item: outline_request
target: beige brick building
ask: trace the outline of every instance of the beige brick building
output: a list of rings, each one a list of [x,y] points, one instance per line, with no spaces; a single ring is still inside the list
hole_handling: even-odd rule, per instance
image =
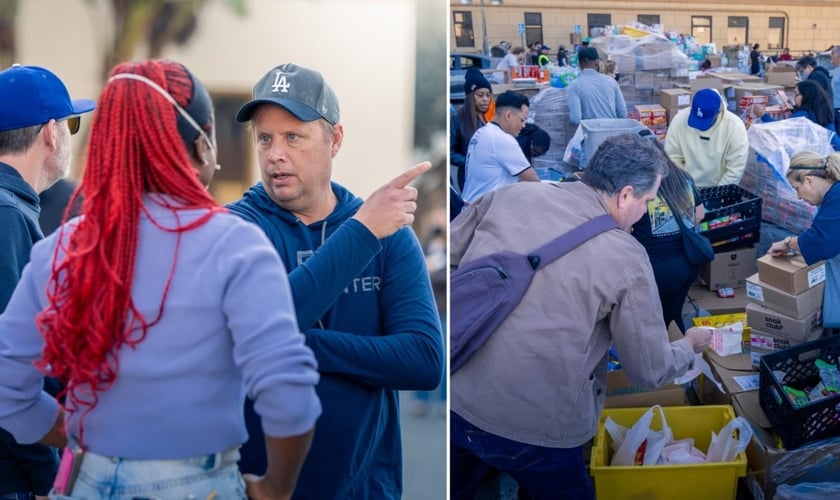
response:
[[[840,41],[840,0],[795,1],[766,0],[646,1],[594,0],[502,0],[501,6],[497,0],[450,0],[450,47],[452,51],[481,52],[485,33],[481,25],[485,24],[490,47],[504,39],[515,44],[541,42],[550,46],[554,52],[559,44],[571,45],[570,35],[577,24],[585,37],[607,26],[624,25],[632,20],[650,25],[658,23],[681,34],[692,34],[699,43],[714,43],[719,49],[726,45],[759,43],[766,55],[772,55],[787,46],[795,56],[807,51],[820,52]],[[518,24],[524,24],[525,34],[519,35]]]

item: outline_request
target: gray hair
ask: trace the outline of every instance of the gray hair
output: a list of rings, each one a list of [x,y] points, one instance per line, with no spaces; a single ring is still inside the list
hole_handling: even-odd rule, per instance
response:
[[[24,153],[31,148],[43,125],[36,125],[28,127],[4,131],[0,132],[0,154],[20,154]]]
[[[598,147],[582,176],[581,180],[589,186],[608,195],[617,195],[623,187],[630,185],[638,193],[647,193],[653,189],[659,176],[667,177],[668,167],[667,156],[654,142],[654,138],[629,133],[609,137]]]

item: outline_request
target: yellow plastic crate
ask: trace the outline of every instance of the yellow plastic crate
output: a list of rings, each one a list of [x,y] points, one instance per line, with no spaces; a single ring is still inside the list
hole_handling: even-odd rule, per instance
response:
[[[736,498],[738,478],[746,475],[747,460],[744,453],[739,453],[734,461],[685,465],[635,466],[609,466],[612,455],[611,440],[604,426],[605,417],[610,416],[616,423],[629,428],[644,414],[647,408],[621,408],[617,409],[604,409],[591,453],[590,472],[594,478],[596,497],[601,500],[640,499],[719,500]],[[705,453],[710,445],[712,432],[718,433],[736,415],[731,405],[664,407],[665,417],[676,439],[693,437],[696,447]],[[662,429],[659,414],[655,412],[651,427],[656,430]]]

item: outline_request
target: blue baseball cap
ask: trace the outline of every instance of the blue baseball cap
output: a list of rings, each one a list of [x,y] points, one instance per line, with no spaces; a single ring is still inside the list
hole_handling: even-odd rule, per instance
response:
[[[0,131],[14,130],[46,123],[52,119],[59,120],[89,112],[95,108],[95,101],[88,99],[71,99],[67,88],[55,74],[45,68],[34,66],[24,66],[16,64],[0,72],[0,99],[4,103],[0,115]]]
[[[712,127],[721,109],[722,103],[722,97],[716,90],[707,88],[697,91],[693,98],[690,113],[688,119],[688,125],[701,131],[705,131]]]

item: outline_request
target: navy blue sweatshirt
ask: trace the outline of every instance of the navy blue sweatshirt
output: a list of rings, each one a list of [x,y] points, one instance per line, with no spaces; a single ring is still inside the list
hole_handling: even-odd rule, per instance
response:
[[[29,261],[32,245],[44,237],[38,222],[39,212],[39,198],[35,191],[22,177],[15,168],[0,162],[0,314],[5,309],[25,265]],[[57,455],[54,449],[40,444],[20,445],[6,430],[0,429],[0,494],[33,492],[40,495],[46,495],[51,487],[57,468]]]
[[[291,213],[277,206],[259,182],[245,193],[242,199],[227,206],[232,212],[261,226],[277,250],[288,271],[299,323],[318,362],[321,379],[317,389],[324,410],[317,423],[312,447],[305,461],[293,499],[399,499],[402,494],[402,460],[398,390],[430,390],[439,385],[444,359],[442,334],[422,249],[409,226],[379,241],[360,223],[352,218],[363,202],[337,183],[331,185],[339,203],[326,219],[307,225]],[[245,405],[250,438],[242,450],[242,472],[265,473],[264,439],[252,407]]]

